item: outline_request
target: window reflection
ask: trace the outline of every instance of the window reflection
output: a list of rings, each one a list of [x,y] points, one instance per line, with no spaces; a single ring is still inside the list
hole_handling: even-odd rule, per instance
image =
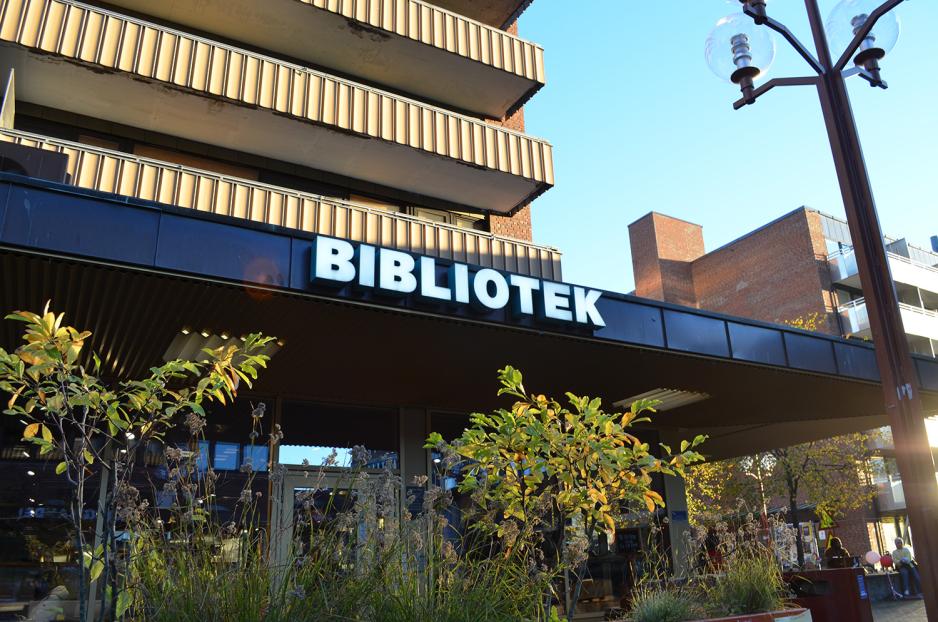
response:
[[[72,492],[65,478],[55,473],[55,466],[63,457],[54,453],[39,457],[35,448],[22,444],[22,424],[13,417],[0,418],[0,468],[5,475],[0,491],[0,619],[43,619],[76,620],[78,611],[78,556],[70,513]],[[254,464],[250,492],[255,501],[257,521],[267,522],[267,445],[251,445],[253,439],[265,443],[269,433],[269,420],[261,420],[260,437],[251,439],[252,424],[251,411],[256,399],[237,399],[233,405],[208,407],[204,438],[194,443],[187,429],[181,426],[167,435],[166,444],[195,453],[196,480],[204,483],[211,465],[215,481],[212,491],[202,503],[218,521],[236,520],[239,510],[238,500],[250,476],[243,467],[250,462]],[[167,485],[183,475],[168,469],[163,444],[155,441],[138,449],[131,483],[167,525],[176,496]],[[87,481],[85,505],[82,509],[81,524],[87,543],[94,543],[100,477],[96,476]],[[120,523],[117,530],[126,530]]]
[[[3,485],[0,489],[0,601],[4,615],[23,618],[54,601],[56,608],[61,608],[63,619],[74,619],[77,613],[78,571],[75,543],[76,536],[71,519],[71,489],[64,477],[55,474],[55,466],[62,457],[49,454],[39,457],[35,448],[21,444],[22,425],[16,418],[4,417],[0,422],[0,468],[4,474]],[[89,483],[81,519],[84,536],[89,539],[93,537],[100,480],[93,478]]]
[[[282,425],[285,437],[279,448],[278,463],[288,465],[308,464],[315,466],[321,465],[370,469],[399,469],[399,439],[398,414],[396,410],[377,409],[303,402],[285,402],[282,407]]]

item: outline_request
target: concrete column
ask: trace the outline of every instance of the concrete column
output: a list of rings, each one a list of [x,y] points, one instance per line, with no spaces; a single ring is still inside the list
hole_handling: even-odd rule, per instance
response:
[[[428,452],[423,447],[429,433],[428,424],[428,414],[425,409],[409,408],[400,408],[400,471],[404,486],[410,486],[415,476],[425,476],[429,474],[429,459]]]
[[[671,557],[675,576],[685,576],[690,569],[688,565],[688,557],[690,553],[684,534],[691,530],[688,519],[686,491],[684,480],[678,477],[664,476],[665,494],[665,499],[669,522],[668,524],[671,543]]]
[[[680,477],[664,476],[664,498],[666,505],[671,546],[671,557],[675,576],[686,576],[692,568],[688,567],[688,558],[692,552],[688,550],[687,542],[684,535],[691,530],[688,518],[688,510],[685,481]],[[681,430],[662,431],[660,435],[662,442],[676,449],[680,447],[681,440],[694,436]]]

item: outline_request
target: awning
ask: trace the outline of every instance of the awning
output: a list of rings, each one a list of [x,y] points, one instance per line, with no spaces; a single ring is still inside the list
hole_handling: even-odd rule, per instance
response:
[[[220,219],[8,175],[0,181],[0,270],[0,310],[39,309],[50,298],[71,324],[93,331],[92,347],[100,353],[108,373],[135,377],[157,362],[182,328],[235,335],[259,330],[279,337],[285,342],[255,390],[264,393],[360,405],[411,406],[450,412],[485,410],[506,402],[496,398],[495,370],[509,363],[524,371],[529,390],[561,396],[566,391],[603,397],[607,404],[660,388],[706,394],[706,399],[656,414],[654,426],[680,434],[705,433],[712,437],[705,450],[715,457],[726,457],[886,424],[880,387],[865,362],[873,355],[869,345],[605,292],[599,305],[608,326],[600,329],[520,322],[503,317],[446,311],[422,303],[308,290],[290,261],[304,241],[295,233],[272,227]],[[920,358],[918,362],[926,410],[938,412],[938,361]],[[6,322],[1,333],[4,347],[15,347],[18,325]],[[785,356],[773,362],[771,341],[778,334]],[[227,246],[216,245],[209,234],[213,228]],[[722,330],[726,352],[712,338]],[[656,322],[664,341],[654,342]],[[119,220],[138,211],[140,220]],[[659,319],[637,324],[636,317]],[[148,236],[154,226],[157,234],[150,244]]]

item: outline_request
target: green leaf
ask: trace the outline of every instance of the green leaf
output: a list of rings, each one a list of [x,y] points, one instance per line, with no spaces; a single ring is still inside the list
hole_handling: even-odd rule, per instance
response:
[[[47,441],[52,442],[53,437],[51,429],[47,426],[41,426],[41,430],[43,439]]]
[[[133,603],[132,593],[129,590],[125,589],[118,593],[115,614],[116,618],[121,618],[127,611]]]
[[[89,572],[90,577],[91,581],[97,580],[100,576],[104,568],[104,563],[100,560],[95,559],[92,563]]]
[[[63,461],[56,465],[55,472],[58,476],[59,475],[63,473],[67,470],[67,463]]]

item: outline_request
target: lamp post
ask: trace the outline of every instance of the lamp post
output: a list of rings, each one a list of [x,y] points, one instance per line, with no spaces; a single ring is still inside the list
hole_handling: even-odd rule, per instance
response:
[[[910,521],[915,531],[915,547],[918,555],[927,615],[934,622],[938,622],[938,490],[933,459],[926,432],[923,406],[919,395],[917,374],[905,335],[866,167],[844,79],[858,75],[874,87],[887,88],[881,76],[880,62],[896,42],[900,25],[892,10],[904,0],[844,0],[833,10],[827,25],[833,38],[842,37],[846,42],[839,58],[833,60],[817,0],[805,0],[816,56],[783,25],[767,14],[766,0],[740,0],[743,12],[720,20],[707,42],[706,57],[713,71],[739,86],[743,97],[734,103],[735,110],[752,103],[774,87],[803,85],[817,88],[836,168],[870,322],[879,369]],[[779,33],[812,68],[811,76],[773,79],[756,88],[754,81],[766,72],[774,56],[774,42],[764,43],[769,30]]]

